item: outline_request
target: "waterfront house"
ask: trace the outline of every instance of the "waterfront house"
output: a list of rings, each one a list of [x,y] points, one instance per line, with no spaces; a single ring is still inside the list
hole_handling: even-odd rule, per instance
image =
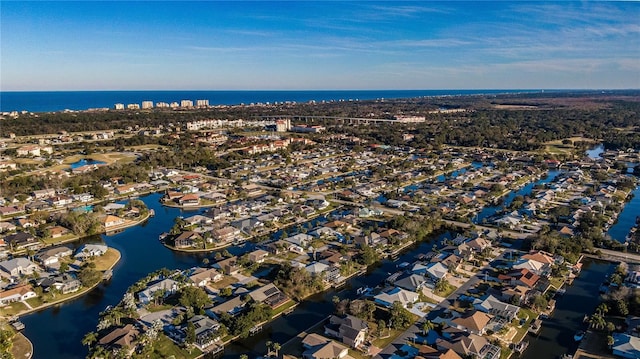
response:
[[[40,243],[34,236],[27,232],[18,232],[4,237],[5,243],[10,246],[13,250],[24,249],[32,249],[40,247]]]
[[[635,359],[640,358],[640,338],[628,334],[622,333],[614,333],[612,334],[614,341],[614,343],[611,348],[614,355],[624,358]]]
[[[220,339],[217,333],[220,328],[220,323],[206,316],[200,315],[196,315],[189,319],[188,318],[188,323],[192,323],[195,328],[195,340],[194,344],[201,350],[204,350],[216,341]],[[188,325],[187,323],[180,328],[185,339],[186,338]]]
[[[138,298],[141,303],[146,305],[150,303],[154,298],[154,293],[161,291],[163,294],[163,298],[165,298],[177,291],[179,287],[179,283],[172,279],[167,278],[148,284],[147,288],[137,293]]]
[[[259,249],[248,253],[248,260],[253,263],[263,263],[266,257],[268,257],[269,254],[270,253],[264,250]]]
[[[212,231],[212,237],[215,242],[222,243],[228,243],[233,241],[240,236],[241,232],[240,229],[230,226],[226,226]]]
[[[0,291],[0,305],[5,305],[9,304],[13,302],[22,301],[32,298],[34,298],[37,296],[33,289],[30,285],[21,285],[8,290]]]
[[[136,327],[131,324],[128,324],[123,327],[116,328],[97,341],[98,345],[113,350],[124,350],[128,357],[135,348],[135,341],[140,333]]]
[[[63,246],[59,246],[61,247],[56,247],[50,248],[43,250],[36,255],[36,260],[43,264],[45,266],[50,266],[56,263],[58,263],[61,258],[66,257],[70,257],[73,252],[69,247]]]
[[[411,275],[404,276],[397,280],[393,282],[394,286],[414,292],[420,291],[423,286],[425,286],[426,282],[425,277],[421,275],[415,274],[409,274]]]
[[[325,324],[324,329],[325,335],[331,336],[340,339],[343,343],[355,348],[359,348],[365,341],[368,329],[368,323],[365,321],[351,315],[347,315],[343,317],[339,317],[334,315],[331,315],[327,324]]]
[[[430,263],[426,266],[425,275],[429,278],[434,282],[441,280],[446,278],[448,274],[448,269],[445,265],[440,262]]]
[[[119,217],[112,215],[108,215],[103,218],[102,223],[105,229],[108,229],[119,226],[125,223],[125,220]]]
[[[75,258],[81,260],[85,260],[87,259],[104,255],[107,252],[108,248],[106,245],[100,244],[85,244],[76,250]]]
[[[272,283],[266,285],[254,290],[248,294],[253,300],[259,303],[263,303],[268,305],[272,308],[275,308],[283,304],[290,299],[282,292]]]
[[[224,275],[215,269],[197,268],[188,278],[194,285],[199,287],[203,287],[207,286],[211,282],[217,282],[223,279]]]
[[[483,335],[486,331],[488,325],[492,318],[491,316],[480,311],[475,310],[475,311],[468,312],[465,316],[453,319],[451,322],[453,326],[470,333],[478,335]]]
[[[508,321],[510,321],[516,318],[520,308],[517,306],[502,302],[496,298],[491,295],[487,295],[483,297],[473,301],[473,307],[482,312],[505,319]]]
[[[348,347],[331,340],[329,340],[323,344],[318,345],[307,350],[303,352],[303,359],[339,359],[343,358],[348,355]]]
[[[232,316],[235,316],[243,312],[246,305],[246,302],[242,300],[241,296],[236,296],[224,302],[211,307],[206,309],[205,311],[208,315],[219,319],[222,314],[226,313]]]
[[[414,303],[419,299],[419,294],[396,287],[390,289],[382,292],[374,297],[375,303],[379,304],[388,308],[391,308],[394,302],[398,302],[405,308]]]
[[[70,230],[64,227],[60,226],[53,226],[46,229],[47,230],[50,238],[59,238],[71,232],[70,231]]]
[[[488,359],[499,359],[501,350],[500,348],[490,343],[487,338],[475,334],[467,333],[457,333],[449,339],[436,339],[436,347],[440,350],[453,350],[458,356]]]
[[[197,194],[193,193],[189,193],[189,194],[184,195],[178,199],[178,203],[182,206],[198,206],[200,203],[200,198]]]
[[[174,244],[175,248],[186,248],[195,246],[198,242],[202,241],[202,236],[194,231],[186,231],[181,233],[176,237],[174,239]]]

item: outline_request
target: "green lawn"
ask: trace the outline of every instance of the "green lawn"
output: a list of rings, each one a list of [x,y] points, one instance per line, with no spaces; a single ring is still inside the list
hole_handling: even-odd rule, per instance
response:
[[[186,350],[179,347],[168,338],[164,335],[160,335],[157,341],[154,345],[153,353],[148,358],[159,358],[157,359],[174,357],[175,358],[186,358],[193,359],[201,355],[202,353],[199,349],[193,348],[190,353]]]
[[[16,315],[22,311],[27,310],[27,308],[23,303],[19,302],[15,302],[1,308],[0,309],[0,315],[5,316],[12,316]]]
[[[532,321],[537,317],[537,314],[529,309],[521,308],[518,313],[518,320],[522,318],[527,318],[526,323],[521,327],[513,326],[517,330],[517,334],[513,338],[513,342],[516,343],[520,342],[525,337],[530,326]]]
[[[450,284],[448,284],[446,289],[442,291],[436,290],[435,289],[434,294],[436,294],[438,296],[445,298],[447,297],[457,289],[458,288]]]
[[[388,328],[383,331],[383,337],[385,338],[380,338],[376,339],[373,341],[373,345],[377,346],[379,348],[384,348],[390,344],[392,342],[401,334],[406,330],[402,329],[392,329],[391,328],[390,333]],[[391,334],[387,337],[385,337],[388,333]]]
[[[272,313],[272,317],[274,317],[279,314],[291,308],[296,305],[296,302],[290,299],[289,301],[275,309]]]

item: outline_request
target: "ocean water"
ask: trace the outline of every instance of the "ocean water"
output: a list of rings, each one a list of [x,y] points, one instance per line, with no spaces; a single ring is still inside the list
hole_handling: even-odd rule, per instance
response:
[[[323,101],[391,99],[442,96],[458,96],[480,94],[491,94],[537,92],[530,90],[350,90],[330,91],[310,90],[308,91],[65,91],[43,92],[0,92],[0,112],[16,111],[47,112],[70,110],[86,110],[92,108],[113,108],[116,103],[130,104],[135,103],[141,104],[142,101],[165,102],[169,103],[184,100],[190,100],[195,101],[199,99],[209,100],[210,105],[232,105],[258,103],[269,103],[290,101],[294,102]]]

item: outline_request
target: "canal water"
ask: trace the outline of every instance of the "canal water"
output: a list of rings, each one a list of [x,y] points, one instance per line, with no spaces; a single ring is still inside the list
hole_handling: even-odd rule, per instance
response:
[[[473,220],[474,224],[481,224],[483,220],[484,220],[494,215],[499,211],[509,206],[514,199],[518,196],[529,196],[532,192],[533,188],[538,185],[550,183],[557,177],[560,172],[559,170],[550,170],[545,178],[541,178],[541,179],[530,183],[515,191],[511,191],[504,199],[503,204],[496,206],[487,206],[483,208]]]
[[[620,242],[624,242],[626,237],[630,231],[635,225],[637,216],[640,216],[640,185],[632,192],[633,198],[628,202],[627,202],[624,208],[617,218],[617,222],[609,229],[607,233],[611,238]]]
[[[213,259],[213,253],[190,254],[171,251],[162,245],[158,239],[159,235],[172,227],[176,216],[189,216],[203,211],[199,210],[184,212],[179,209],[165,207],[160,204],[160,194],[153,194],[141,198],[156,214],[146,222],[111,236],[103,236],[96,238],[120,251],[122,258],[115,267],[112,279],[79,298],[20,318],[26,326],[24,332],[34,345],[34,358],[60,359],[75,358],[85,358],[87,351],[80,342],[87,332],[95,330],[100,312],[108,306],[118,304],[128,287],[149,273],[161,268],[178,269],[186,269],[201,264],[204,258]],[[225,349],[224,358],[237,358],[241,353],[264,354],[266,341],[285,342],[332,312],[333,306],[331,299],[335,295],[342,297],[354,297],[356,289],[363,286],[375,286],[390,274],[396,271],[396,262],[384,260],[380,265],[364,276],[349,280],[346,286],[338,293],[330,291],[316,295],[301,304],[290,314],[280,318],[265,327],[262,332],[248,339],[232,344]],[[397,259],[397,263],[413,260],[418,253],[426,253],[431,249],[432,243],[422,243],[411,248]],[[238,255],[253,249],[253,244],[249,243],[242,246],[234,246],[227,248],[232,254]]]
[[[543,321],[541,332],[537,335],[528,335],[525,340],[529,342],[529,346],[523,354],[522,359],[558,358],[564,354],[572,354],[577,350],[578,346],[573,337],[576,332],[586,328],[583,319],[585,314],[591,314],[599,303],[599,287],[609,273],[613,271],[614,267],[611,263],[587,260],[583,262],[582,272],[567,289],[566,293],[556,301],[556,309],[550,318]]]

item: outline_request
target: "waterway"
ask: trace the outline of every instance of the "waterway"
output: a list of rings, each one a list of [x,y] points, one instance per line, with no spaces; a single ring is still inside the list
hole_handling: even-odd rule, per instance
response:
[[[624,242],[627,235],[634,226],[636,222],[636,217],[640,215],[640,185],[632,192],[633,198],[628,202],[627,202],[624,208],[617,218],[617,222],[609,229],[607,233],[611,238],[620,242]]]
[[[587,156],[592,159],[602,159],[601,155],[603,154],[605,150],[604,145],[600,144],[598,145],[593,147],[587,150],[586,153]]]
[[[89,293],[75,300],[28,315],[21,318],[27,327],[24,332],[34,345],[34,358],[61,358],[84,358],[87,352],[80,342],[85,333],[96,329],[98,314],[108,306],[117,304],[128,287],[151,272],[164,267],[185,269],[200,264],[205,255],[185,254],[171,251],[163,246],[157,237],[172,226],[175,217],[183,213],[178,209],[164,207],[159,204],[160,194],[154,194],[142,198],[149,207],[155,210],[155,216],[144,223],[112,236],[102,236],[101,240],[120,251],[122,258],[114,269],[114,274],[111,280],[100,285]]]
[[[173,225],[175,216],[189,216],[202,211],[183,212],[179,209],[164,207],[159,202],[161,194],[152,194],[141,198],[149,208],[155,210],[155,216],[144,223],[114,235],[97,237],[93,240],[101,241],[120,251],[122,258],[116,266],[111,280],[100,285],[89,293],[75,300],[28,315],[21,318],[26,326],[24,333],[34,343],[34,358],[60,359],[75,358],[85,358],[87,351],[81,344],[82,337],[88,332],[95,330],[100,312],[108,306],[118,304],[128,287],[149,273],[161,268],[178,269],[186,269],[201,264],[204,258],[213,259],[213,253],[190,254],[171,251],[160,243],[158,236]],[[363,276],[350,279],[345,287],[338,293],[330,291],[316,295],[303,302],[289,315],[279,318],[264,327],[262,332],[250,338],[233,343],[225,349],[224,358],[237,358],[241,353],[264,354],[266,341],[285,342],[332,312],[333,308],[331,298],[336,294],[342,297],[355,297],[356,289],[363,286],[375,286],[397,269],[395,262],[412,261],[418,253],[427,253],[433,245],[427,242],[412,247],[395,261],[386,260]],[[253,249],[253,244],[248,243],[243,246],[232,246],[227,249],[235,256]]]
[[[590,314],[594,311],[600,300],[598,295],[599,287],[609,273],[613,271],[614,265],[606,262],[592,261],[584,261],[582,272],[562,297],[558,298],[556,304],[556,309],[550,318],[543,321],[541,332],[537,335],[528,335],[525,340],[529,341],[529,345],[522,357],[524,359],[557,358],[564,354],[572,354],[578,349],[578,343],[574,341],[573,336],[579,330],[586,329],[583,320],[585,314]]]
[[[532,192],[533,188],[538,185],[546,184],[552,182],[558,175],[561,172],[557,170],[550,170],[546,177],[528,184],[515,191],[511,191],[504,199],[502,205],[492,206],[486,206],[474,217],[473,222],[477,224],[481,223],[486,219],[496,214],[496,213],[504,208],[507,208],[511,203],[517,196],[529,196]]]

